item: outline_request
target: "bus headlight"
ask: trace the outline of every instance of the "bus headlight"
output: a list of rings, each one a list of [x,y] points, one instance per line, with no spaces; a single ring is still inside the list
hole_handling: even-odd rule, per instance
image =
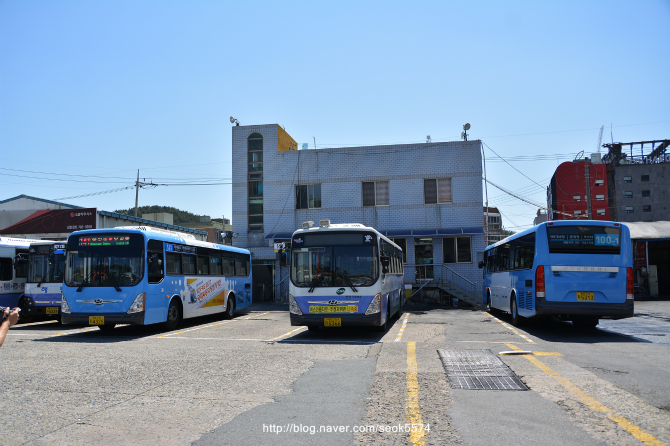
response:
[[[367,315],[368,315],[381,312],[381,294],[379,293],[374,296],[365,313]]]
[[[70,311],[69,306],[63,294],[61,294],[62,299],[61,304],[61,313],[65,313],[69,314],[71,313],[71,309]]]
[[[144,311],[145,307],[145,293],[139,293],[131,305],[127,313],[135,313]]]
[[[289,309],[291,314],[302,315],[304,315],[303,314],[299,306],[295,300],[292,294],[289,294],[288,298],[289,302]]]

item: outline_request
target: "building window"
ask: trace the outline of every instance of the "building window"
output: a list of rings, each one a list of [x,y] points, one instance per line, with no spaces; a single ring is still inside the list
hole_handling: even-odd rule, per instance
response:
[[[581,196],[577,195],[578,196],[573,196],[573,202],[580,202],[581,200]]]
[[[650,190],[642,190],[642,197],[650,197]]]
[[[263,136],[259,133],[252,133],[248,138],[248,228],[249,232],[263,232]]]
[[[362,186],[363,206],[389,206],[389,181],[378,181],[376,182],[363,182]]]
[[[643,205],[642,207],[642,211],[645,212],[651,212],[651,205]]]
[[[606,213],[606,210],[604,209],[598,209],[597,211],[597,215],[603,215],[603,217]]]
[[[605,195],[603,194],[597,194],[596,197],[596,201],[604,201],[605,199]]]
[[[444,263],[472,263],[471,246],[471,237],[445,237],[443,240],[443,257]]]
[[[632,206],[626,206],[625,208],[625,212],[628,213],[633,213],[634,211],[634,207]]]
[[[439,179],[424,179],[424,204],[448,203],[452,203],[451,178],[443,178]]]
[[[296,202],[296,209],[316,209],[321,208],[321,184],[315,184],[311,185],[299,185],[295,186]]]
[[[624,183],[632,183],[632,177],[630,176],[624,176]]]
[[[595,181],[595,186],[602,186],[604,185],[604,181],[603,179],[599,179]]]
[[[649,182],[649,175],[641,175],[641,182]]]
[[[632,191],[625,191],[624,194],[625,198],[633,198],[633,194]]]
[[[575,210],[574,213],[574,215],[581,215],[582,213],[582,211],[580,210]]]
[[[407,263],[407,252],[406,246],[407,246],[405,238],[392,238],[391,240],[402,249],[403,255],[403,263]]]

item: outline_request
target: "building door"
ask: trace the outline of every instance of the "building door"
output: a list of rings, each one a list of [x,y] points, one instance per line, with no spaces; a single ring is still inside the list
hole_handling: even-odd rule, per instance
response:
[[[252,260],[253,287],[252,296],[252,303],[270,301],[273,301],[274,267],[274,261],[260,260]]]
[[[433,255],[433,238],[417,238],[415,241],[415,254],[416,274],[415,276],[417,280],[426,280],[434,278]]]

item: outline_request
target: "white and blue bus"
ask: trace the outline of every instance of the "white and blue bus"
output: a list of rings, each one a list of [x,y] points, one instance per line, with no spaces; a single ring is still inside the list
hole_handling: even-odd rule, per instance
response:
[[[30,244],[40,242],[40,240],[34,240],[9,237],[0,237],[0,306],[12,308],[20,306],[19,301],[24,292],[28,273],[28,256]]]
[[[526,317],[547,316],[562,320],[571,320],[575,326],[593,329],[601,318],[621,319],[634,316],[633,258],[629,230],[624,224],[606,221],[571,221],[546,222],[516,234],[487,247],[485,251],[485,260],[478,265],[483,268],[484,280],[483,292],[491,311],[509,311],[514,325],[520,325]]]
[[[302,224],[304,228],[293,233],[289,293],[290,320],[292,326],[307,326],[310,331],[316,331],[322,326],[338,327],[345,326],[375,326],[384,331],[391,317],[400,314],[403,298],[403,276],[402,249],[373,228],[358,224],[330,224],[330,220],[322,220],[316,228],[311,221]]]
[[[28,272],[24,293],[19,300],[19,306],[21,310],[21,318],[27,322],[30,318],[43,316],[60,318],[60,312],[62,287],[65,268],[65,256],[66,242],[41,241],[30,243],[28,255]]]
[[[219,313],[231,319],[234,312],[251,304],[252,280],[250,254],[248,250],[196,240],[193,235],[154,228],[133,226],[72,232],[68,240],[66,265],[62,297],[62,324],[82,324],[99,326],[103,330],[111,330],[118,324],[135,324],[144,325],[162,323],[170,330],[176,328],[182,319]]]

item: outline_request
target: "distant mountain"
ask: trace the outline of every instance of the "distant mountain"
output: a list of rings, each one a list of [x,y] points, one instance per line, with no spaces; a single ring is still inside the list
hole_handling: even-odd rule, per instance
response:
[[[153,213],[169,213],[173,215],[173,224],[178,225],[184,223],[200,222],[200,216],[189,212],[180,210],[173,207],[153,205],[154,206],[139,206],[137,215],[140,217],[144,214]],[[134,207],[126,210],[115,210],[114,212],[125,215],[134,216]]]

